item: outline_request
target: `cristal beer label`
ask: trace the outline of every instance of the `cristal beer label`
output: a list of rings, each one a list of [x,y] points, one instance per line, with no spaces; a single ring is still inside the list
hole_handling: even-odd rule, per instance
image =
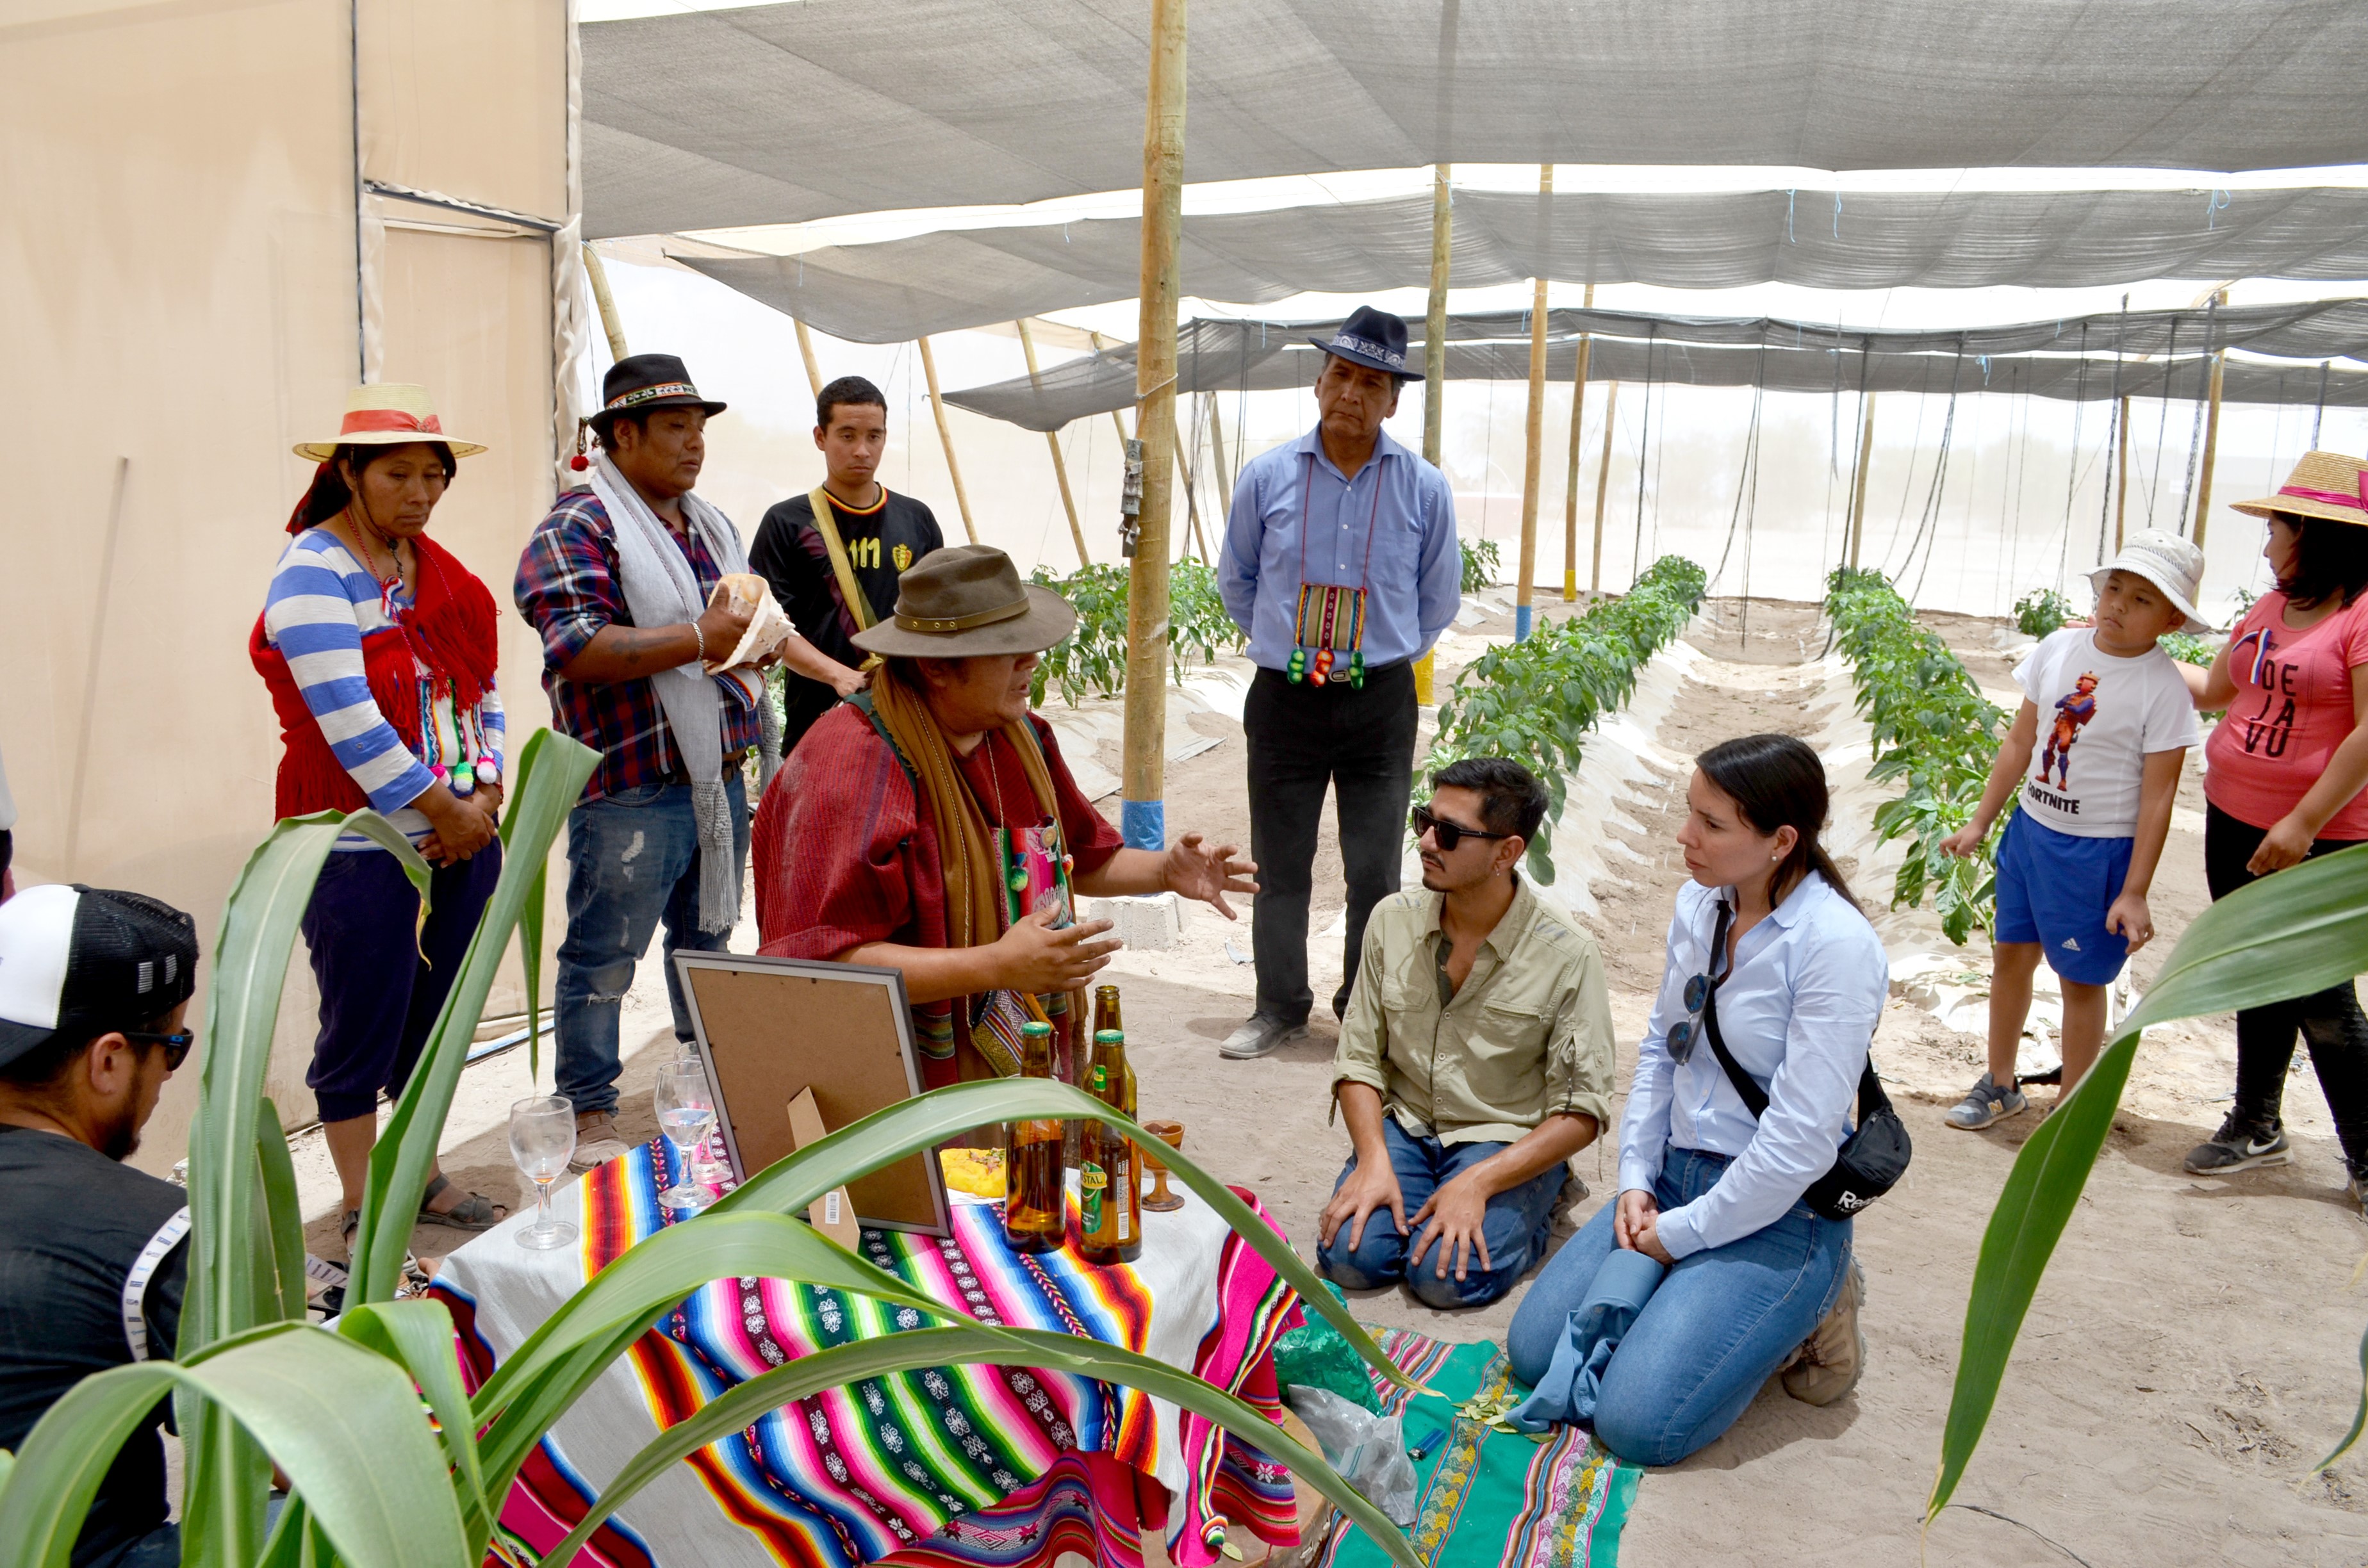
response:
[[[1089,1236],[1099,1229],[1105,1193],[1109,1184],[1109,1177],[1102,1166],[1094,1163],[1085,1163],[1080,1167],[1081,1223],[1084,1233]]]

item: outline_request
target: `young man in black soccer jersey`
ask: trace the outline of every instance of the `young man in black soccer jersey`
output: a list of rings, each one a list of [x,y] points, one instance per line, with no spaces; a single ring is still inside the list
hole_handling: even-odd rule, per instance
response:
[[[818,397],[814,441],[826,461],[827,477],[814,492],[783,500],[767,511],[749,553],[750,567],[768,579],[776,598],[803,638],[785,649],[788,679],[782,748],[784,756],[832,705],[863,687],[862,652],[850,641],[858,631],[893,617],[900,574],[944,543],[938,522],[925,503],[889,492],[874,477],[886,446],[886,408],[882,392],[866,379],[849,376],[829,382]],[[824,502],[837,544],[816,523],[816,498]]]

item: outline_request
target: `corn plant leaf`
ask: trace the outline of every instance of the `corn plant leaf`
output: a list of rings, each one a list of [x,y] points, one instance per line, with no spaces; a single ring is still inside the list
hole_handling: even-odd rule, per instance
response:
[[[1013,1078],[973,1082],[939,1089],[882,1109],[774,1163],[718,1201],[710,1214],[754,1207],[797,1214],[829,1190],[911,1154],[977,1128],[1012,1120],[1050,1118],[1099,1120],[1121,1134],[1140,1135],[1142,1130],[1087,1092],[1057,1081]],[[1269,1223],[1220,1180],[1197,1165],[1187,1153],[1163,1148],[1157,1156],[1172,1174],[1219,1214],[1300,1296],[1303,1305],[1320,1313],[1348,1339],[1368,1364],[1405,1388],[1420,1387],[1395,1366]]]
[[[1402,1533],[1315,1452],[1302,1446],[1264,1415],[1198,1377],[1121,1347],[1061,1334],[1015,1328],[991,1332],[975,1326],[914,1330],[843,1346],[798,1358],[727,1391],[666,1432],[626,1463],[574,1531],[542,1561],[542,1568],[562,1568],[609,1516],[677,1460],[794,1400],[876,1376],[953,1365],[1025,1365],[1131,1387],[1197,1413],[1278,1460],[1338,1506],[1395,1561],[1411,1568],[1426,1568]]]
[[[550,1426],[635,1338],[689,1292],[714,1279],[745,1277],[789,1278],[884,1300],[940,1320],[959,1320],[959,1313],[837,1244],[799,1218],[749,1207],[666,1227],[611,1261],[507,1357],[479,1390],[472,1405],[475,1423],[484,1429],[488,1476],[498,1490]]]
[[[450,1107],[484,1004],[529,894],[541,885],[548,850],[598,760],[598,754],[567,737],[542,729],[529,738],[515,765],[502,870],[460,969],[403,1094],[372,1152],[359,1227],[356,1234],[348,1300],[357,1303],[391,1300],[401,1278],[403,1260]]]
[[[29,1434],[0,1493],[0,1568],[63,1568],[97,1488],[121,1446],[175,1388],[189,1390],[238,1424],[285,1471],[348,1568],[455,1568],[465,1562],[466,1542],[445,1462],[407,1377],[393,1362],[337,1335],[302,1324],[278,1324],[236,1336],[183,1364],[155,1359],[116,1367],[84,1380],[54,1403]],[[252,1562],[254,1551],[236,1559],[189,1556],[185,1562]]]
[[[258,1098],[256,1148],[260,1191],[275,1267],[275,1290],[280,1320],[302,1321],[306,1310],[305,1249],[297,1183],[287,1139],[274,1102],[267,1096]]]
[[[2021,1146],[1987,1227],[1971,1290],[1958,1369],[1927,1520],[1946,1506],[1986,1427],[2021,1323],[2111,1127],[2144,1028],[2173,1020],[2251,1007],[2315,992],[2368,971],[2368,845],[2313,859],[2254,882],[2209,906],[2188,928],[2152,986],[2078,1086]]]
[[[250,856],[226,903],[212,962],[204,1027],[199,1105],[189,1135],[191,1232],[188,1281],[178,1331],[180,1358],[264,1320],[264,1303],[279,1301],[279,1270],[267,1208],[256,1192],[262,1080],[270,1056],[282,987],[293,942],[320,868],[341,831],[368,835],[393,855],[426,897],[427,867],[404,837],[375,812],[364,811],[345,816],[331,812],[280,822]],[[241,1426],[207,1408],[201,1391],[184,1383],[175,1396],[186,1453],[183,1517],[184,1549],[192,1561],[247,1562],[261,1542],[263,1463]]]
[[[539,871],[521,905],[518,923],[522,975],[527,1014],[529,1081],[539,1077],[541,961],[547,902],[548,852],[547,846]],[[506,797],[506,809],[498,828],[506,857],[521,821],[518,796]]]
[[[429,1298],[370,1304],[351,1309],[338,1318],[335,1330],[404,1369],[435,1416],[450,1462],[472,1562],[481,1558],[494,1524],[480,1462],[475,1420],[454,1347],[454,1324],[444,1302]]]

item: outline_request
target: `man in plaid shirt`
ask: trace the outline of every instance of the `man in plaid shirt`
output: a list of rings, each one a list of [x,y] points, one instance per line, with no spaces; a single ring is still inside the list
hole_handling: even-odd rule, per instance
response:
[[[627,606],[615,526],[603,501],[588,489],[563,494],[526,544],[514,586],[515,603],[541,637],[554,727],[602,754],[569,823],[568,932],[559,950],[554,1001],[556,1091],[572,1101],[577,1115],[576,1166],[583,1169],[626,1152],[614,1129],[621,1001],[661,917],[666,926],[664,949],[723,950],[729,932],[702,931],[700,922],[700,860],[689,772],[649,676],[735,648],[751,617],[727,598],[689,622],[639,628]],[[603,411],[591,421],[609,461],[666,526],[707,600],[725,568],[682,507],[703,462],[703,423],[724,404],[700,399],[677,358],[642,354],[618,362],[606,377]],[[732,818],[735,883],[746,862],[749,828],[741,763],[759,740],[759,712],[740,681],[718,676],[723,777]],[[673,964],[664,965],[677,1037],[687,1041],[693,1032]]]

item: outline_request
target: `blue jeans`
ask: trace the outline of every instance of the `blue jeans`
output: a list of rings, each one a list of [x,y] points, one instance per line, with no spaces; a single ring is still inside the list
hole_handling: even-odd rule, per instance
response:
[[[1445,1145],[1438,1137],[1414,1137],[1385,1111],[1383,1133],[1409,1224],[1409,1234],[1400,1235],[1386,1207],[1369,1215],[1360,1243],[1350,1247],[1351,1224],[1344,1223],[1328,1247],[1318,1244],[1318,1270],[1346,1290],[1378,1290],[1404,1281],[1417,1300],[1440,1311],[1485,1305],[1504,1296],[1545,1252],[1553,1211],[1567,1173],[1560,1164],[1520,1186],[1489,1199],[1482,1225],[1491,1267],[1482,1270],[1476,1256],[1468,1261],[1465,1278],[1456,1279],[1452,1261],[1445,1278],[1438,1274],[1443,1248],[1429,1243],[1418,1262],[1409,1258],[1410,1248],[1422,1233],[1411,1221],[1438,1189],[1459,1174],[1508,1146],[1497,1141]],[[1357,1167],[1353,1154],[1336,1183],[1336,1192]]]
[[[568,819],[568,931],[560,948],[553,1001],[556,1092],[571,1101],[578,1114],[614,1110],[620,1065],[620,1024],[622,999],[662,915],[665,925],[664,966],[675,1034],[687,1041],[694,1033],[671,957],[677,950],[724,951],[729,933],[706,933],[698,928],[700,868],[690,786],[659,783],[619,791],[575,807]],[[726,790],[734,825],[734,880],[744,874],[750,837],[745,792],[738,768],[726,764]]]
[[[1787,1356],[1809,1336],[1831,1308],[1845,1278],[1852,1233],[1850,1222],[1824,1219],[1798,1201],[1783,1216],[1749,1236],[1679,1259],[1617,1346],[1602,1376],[1594,1429],[1606,1447],[1623,1459],[1644,1465],[1669,1465],[1713,1441],[1733,1424]],[[1550,1262],[1516,1312],[1506,1340],[1511,1369],[1526,1384],[1544,1375],[1569,1312],[1582,1306],[1597,1270],[1612,1249],[1616,1202],[1607,1203]],[[1663,1211],[1691,1201],[1710,1190],[1731,1161],[1725,1155],[1671,1147],[1654,1188]]]

